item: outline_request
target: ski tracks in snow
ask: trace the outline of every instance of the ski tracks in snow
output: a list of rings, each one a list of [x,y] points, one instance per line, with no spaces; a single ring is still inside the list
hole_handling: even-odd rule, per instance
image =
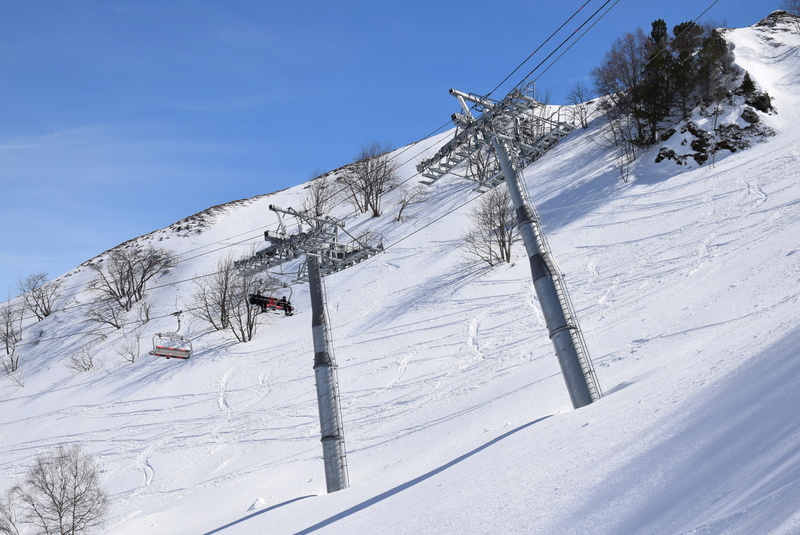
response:
[[[488,313],[484,311],[470,321],[468,329],[467,346],[471,348],[480,361],[485,359],[481,351],[480,345],[478,341],[478,335],[481,324]],[[462,362],[459,367],[459,371],[468,367],[468,362]]]
[[[768,200],[768,195],[764,191],[760,185],[758,181],[756,181],[753,183],[745,181],[746,186],[748,194],[756,196],[755,207],[758,207],[764,204]]]
[[[233,414],[227,399],[227,384],[231,376],[237,368],[237,366],[233,366],[225,372],[220,380],[217,403],[221,411],[225,412],[229,420],[232,418]]]
[[[145,459],[139,467],[143,474],[143,481],[142,486],[146,487],[150,486],[155,476],[155,471],[148,459]]]

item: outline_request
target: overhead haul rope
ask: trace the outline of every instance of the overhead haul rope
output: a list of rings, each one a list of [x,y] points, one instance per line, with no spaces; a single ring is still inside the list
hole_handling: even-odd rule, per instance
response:
[[[556,30],[508,75],[493,89],[484,97],[488,98],[507,81],[538,52],[542,49],[547,42],[548,42],[559,32],[576,16],[589,4],[591,0],[588,0],[580,7]]]
[[[565,39],[526,76],[525,79],[529,78],[529,77],[545,63],[563,46],[603,9],[612,1],[610,0],[606,0],[604,4],[602,5],[587,19],[577,28],[576,28],[572,34]],[[592,24],[589,29],[605,16],[606,12]],[[586,32],[585,32],[573,42],[573,45],[583,37]],[[520,81],[520,85],[524,82],[524,78],[522,83]],[[561,55],[556,60],[560,59]],[[542,75],[540,74],[537,79]]]
[[[174,255],[179,258],[191,252],[197,251],[249,233],[259,231],[258,235],[249,237],[234,243],[184,259],[189,260],[227,248],[235,246],[260,236],[260,231],[270,225],[265,225],[255,229],[249,230],[239,234],[221,239],[216,242],[208,243],[194,249],[190,249]],[[489,94],[490,95],[495,91],[512,76],[535,54],[540,50],[562,29],[592,1],[588,0],[580,7],[544,41],[516,68],[503,79]],[[434,136],[449,125],[450,120],[419,140],[408,145],[394,157],[401,155],[426,139]],[[427,147],[399,165],[404,165],[417,158],[431,147]],[[341,194],[347,188],[343,188],[330,194],[326,202]],[[421,174],[417,171],[398,184],[402,185]],[[72,287],[64,288],[63,291],[80,290],[86,286],[85,284]],[[345,215],[345,218],[356,214],[357,210]],[[77,294],[63,296],[67,298],[73,297]]]
[[[487,96],[494,92],[514,74],[535,54],[588,5],[591,0],[588,0],[577,10],[532,53],[494,88]],[[395,246],[466,205],[482,195],[477,195],[458,205],[435,219],[385,247],[384,250]],[[528,78],[545,63],[559,49],[602,10],[612,0],[607,1],[599,8],[553,51],[528,74]],[[620,0],[616,0],[614,4],[600,17],[596,20],[564,51],[536,79],[540,77],[570,49],[612,9]],[[177,257],[253,232],[259,231],[269,225],[264,226],[229,237],[192,249],[176,254]],[[260,233],[256,236],[250,236],[237,242],[233,243],[183,259],[184,261],[194,259],[230,247],[244,243],[257,237]],[[192,281],[216,275],[222,272],[214,272],[147,288],[152,290]],[[432,137],[449,125],[449,121],[418,141],[410,144],[398,153],[395,158],[404,153],[423,141]],[[397,166],[404,165],[415,159],[433,146],[430,145]],[[58,311],[74,309],[95,304],[90,302],[64,307]],[[90,283],[67,288],[64,291],[85,289]],[[420,175],[419,171],[399,183],[401,185]],[[328,196],[331,200],[347,189],[343,188]],[[285,273],[265,269],[265,273],[280,276]],[[715,0],[698,18],[707,12],[719,0]],[[36,316],[25,316],[21,319],[32,319]],[[356,210],[344,217],[355,215],[358,211]],[[79,294],[62,296],[66,298],[74,297]]]
[[[702,17],[717,4],[720,0],[713,0],[699,15],[692,20],[692,23],[697,24],[697,21]],[[659,57],[663,53],[667,52],[666,48],[662,47],[645,63],[645,67],[649,65]],[[597,106],[589,113],[586,119],[587,121],[596,113],[600,110],[600,106]],[[686,26],[674,39],[678,39],[679,38],[690,29],[690,26]],[[631,88],[628,88],[622,91],[628,91]],[[618,2],[621,0],[617,0],[615,4]],[[556,61],[561,57],[560,55]]]

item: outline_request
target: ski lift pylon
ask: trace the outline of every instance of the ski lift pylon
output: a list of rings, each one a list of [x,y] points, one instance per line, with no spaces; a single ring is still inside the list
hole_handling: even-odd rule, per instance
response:
[[[171,314],[177,317],[178,322],[178,326],[175,332],[169,332],[155,333],[153,337],[153,350],[149,352],[151,355],[169,358],[189,359],[193,355],[193,350],[191,340],[180,335],[180,317],[182,310]]]

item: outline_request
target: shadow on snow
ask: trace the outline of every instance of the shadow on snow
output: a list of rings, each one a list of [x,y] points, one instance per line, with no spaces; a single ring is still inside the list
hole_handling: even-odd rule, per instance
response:
[[[545,416],[516,428],[449,462],[444,465],[418,477],[395,487],[361,503],[353,506],[316,524],[298,532],[296,535],[303,535],[319,530],[347,517],[377,504],[410,488],[439,474],[501,441],[549,417]]]

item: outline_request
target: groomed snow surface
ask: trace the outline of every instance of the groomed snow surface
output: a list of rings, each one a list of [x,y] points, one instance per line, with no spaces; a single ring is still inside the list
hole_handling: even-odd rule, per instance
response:
[[[148,356],[151,334],[175,328],[173,317],[154,318],[141,330],[142,352],[135,364],[124,361],[115,350],[122,341],[120,330],[99,339],[97,326],[82,321],[92,295],[84,288],[93,273],[84,266],[65,278],[59,313],[27,326],[20,351],[24,388],[5,380],[0,385],[0,491],[21,478],[36,456],[60,444],[82,443],[97,459],[110,500],[107,534],[300,533],[439,534],[445,533],[612,534],[800,534],[800,132],[800,36],[788,28],[755,27],[728,32],[737,61],[771,97],[778,113],[759,115],[778,135],[701,167],[652,162],[656,152],[642,156],[627,183],[620,181],[612,155],[593,139],[601,123],[575,133],[525,173],[525,178],[569,287],[605,396],[600,402],[573,411],[533,291],[524,249],[517,246],[514,264],[488,268],[469,262],[459,248],[472,204],[451,211],[475,195],[469,183],[449,175],[429,188],[426,202],[407,207],[403,223],[394,221],[400,191],[393,192],[380,219],[354,215],[344,204],[333,211],[354,235],[367,228],[383,234],[386,252],[325,279],[334,349],[338,365],[351,488],[326,495],[312,362],[313,354],[307,285],[294,286],[292,300],[300,313],[291,317],[265,316],[255,339],[245,345],[184,314],[182,332],[193,339],[196,355],[186,362]],[[302,186],[240,203],[216,214],[202,234],[165,229],[140,239],[178,253],[179,266],[151,283],[152,316],[187,308],[199,282],[188,280],[213,271],[222,256],[244,257],[277,222],[268,205],[299,207],[306,192]],[[63,366],[70,354],[88,344],[105,363],[101,368],[79,374]],[[444,135],[398,151],[402,178],[411,178],[421,151],[449,138]]]

